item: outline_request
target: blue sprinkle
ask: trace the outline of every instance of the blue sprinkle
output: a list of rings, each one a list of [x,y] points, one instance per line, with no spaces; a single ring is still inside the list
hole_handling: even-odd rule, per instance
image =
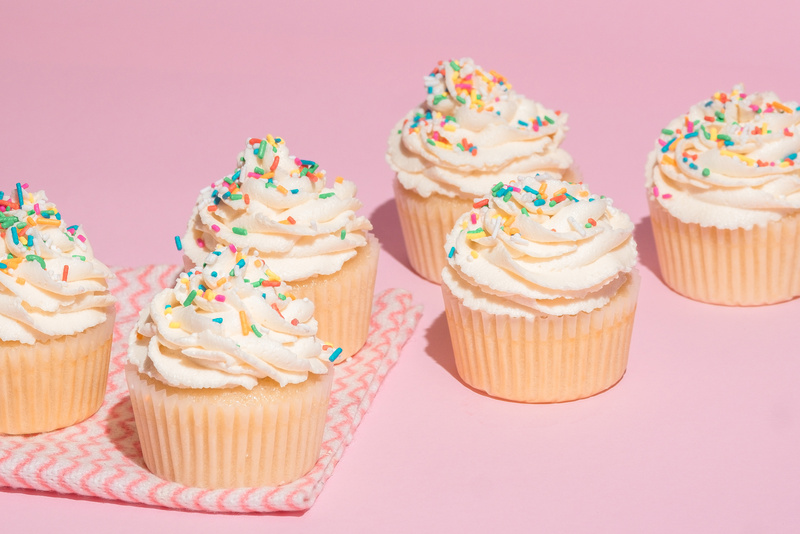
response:
[[[536,195],[538,192],[527,185],[523,187],[523,190],[529,193]]]
[[[27,237],[27,247],[32,247],[33,245],[33,236],[29,235]]]
[[[670,146],[674,143],[677,138],[673,138],[665,145],[661,148],[662,153],[666,153],[670,148]]]
[[[534,205],[537,206],[541,206],[545,204],[547,202],[543,199],[539,198],[539,199],[534,200]]]
[[[688,139],[699,136],[699,132],[695,131],[696,132],[692,132],[685,135],[685,139]]]
[[[526,122],[521,120],[518,120],[518,124],[525,127],[527,127],[530,125]]]
[[[18,235],[17,230],[15,226],[11,226],[11,228],[12,238],[15,245],[18,245],[19,243]]]
[[[239,168],[232,176],[232,180],[236,180],[240,177],[241,171]]]
[[[236,265],[241,268],[244,268],[245,264],[245,260],[244,259],[240,259],[239,261]]]
[[[223,320],[223,318],[215,318],[211,320],[219,324],[222,324]]]
[[[455,252],[455,247],[451,247],[451,248],[448,254],[448,258],[452,258],[454,256]]]
[[[182,245],[181,240],[179,236],[175,236],[175,243],[178,251],[182,250]]]
[[[306,166],[312,166],[316,163],[314,161],[308,160],[300,160],[301,165]]]
[[[216,271],[212,271],[211,274],[212,277],[217,277],[218,275]]]
[[[20,208],[24,204],[22,188],[20,183],[16,183],[16,187]]]
[[[226,199],[231,196],[229,195],[231,194],[229,191],[222,195],[223,200],[224,199]]]
[[[733,146],[734,144],[734,142],[732,141],[724,141],[724,145],[727,146]]]
[[[332,354],[329,359],[330,362],[334,362],[340,355],[342,353],[342,349],[341,348],[337,348]]]
[[[797,157],[797,153],[794,153],[787,156],[788,159],[795,160]]]
[[[294,189],[290,190],[292,194],[297,194],[299,191],[299,189]]]

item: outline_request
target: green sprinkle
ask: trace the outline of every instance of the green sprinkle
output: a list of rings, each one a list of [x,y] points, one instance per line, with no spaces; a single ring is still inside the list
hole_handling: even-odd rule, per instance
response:
[[[29,261],[34,261],[38,262],[42,269],[46,269],[46,265],[44,260],[41,256],[31,254],[26,256],[26,260]]]
[[[585,226],[585,228],[592,228],[592,225],[590,223],[586,223]]]
[[[704,168],[702,172],[702,175],[707,177],[708,176],[710,175],[710,169],[706,168]]]
[[[529,214],[528,210],[524,207],[521,208],[521,213],[524,215],[529,216]]]
[[[286,300],[287,297],[282,293],[278,293],[278,297],[282,300]]]
[[[258,338],[262,337],[262,335],[253,323],[250,326],[251,329]]]
[[[494,186],[491,188],[492,193],[495,193],[505,185],[501,182],[499,182]]]
[[[461,68],[454,60],[451,60],[450,63],[451,68],[457,72],[458,72],[462,69]]]
[[[259,146],[257,153],[257,155],[259,159],[263,159],[264,156],[266,151],[267,144],[266,140],[262,140]]]
[[[724,141],[731,141],[731,137],[725,134],[718,134],[717,137],[718,139],[722,139]]]
[[[435,146],[435,141],[433,141],[433,140],[429,138],[428,140],[427,138],[427,142],[431,145]]]
[[[506,202],[507,202],[511,199],[513,191],[514,190],[508,190],[503,197],[503,201]]]
[[[189,294],[188,296],[183,303],[183,307],[188,307],[192,303],[195,298],[197,294],[196,290],[192,290]]]
[[[238,200],[243,198],[242,194],[231,194],[229,198],[232,200]]]
[[[346,230],[344,229],[342,229],[340,236],[341,240],[344,240],[346,235]]]
[[[465,150],[462,144],[459,141],[456,146],[462,151],[464,151]]]
[[[257,174],[262,175],[265,173],[264,169],[261,168],[257,166],[254,168],[254,172]]]
[[[248,233],[246,229],[241,227],[233,227],[232,230],[235,234],[240,235],[247,235]]]
[[[548,116],[544,116],[545,120],[550,124],[554,124],[555,121],[551,118]]]
[[[664,135],[670,136],[674,135],[674,131],[669,129],[665,129],[667,128],[661,130],[661,133]]]
[[[556,202],[551,200],[549,203],[549,207],[553,207],[557,204]]]
[[[277,187],[271,179],[265,183],[265,188],[277,188]]]
[[[461,96],[457,96],[456,99],[458,101],[462,104],[466,104],[466,100]]]
[[[326,199],[330,197],[335,195],[335,192],[329,192],[327,193],[323,193],[319,195],[319,198],[322,199]]]
[[[78,255],[73,255],[72,257],[78,258],[82,261],[86,261],[86,256]]]
[[[235,182],[230,178],[225,176],[224,181],[229,184],[233,184]]]
[[[701,126],[701,130],[706,140],[710,140],[710,134],[705,128],[704,126],[705,125]]]
[[[435,95],[433,99],[433,104],[436,105],[442,101],[443,100],[447,98],[445,95]]]
[[[724,113],[720,111],[716,111],[718,112],[715,112],[715,117],[716,117],[718,121],[724,122]]]

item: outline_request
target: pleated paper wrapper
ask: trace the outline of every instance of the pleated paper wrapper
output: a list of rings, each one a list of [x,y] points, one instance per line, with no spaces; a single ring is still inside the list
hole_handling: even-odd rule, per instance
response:
[[[452,294],[447,285],[441,284],[458,374],[466,384],[499,398],[528,403],[547,403],[568,401],[588,397],[606,390],[618,382],[626,370],[639,284],[638,274],[634,271],[629,281],[624,284],[607,305],[591,312],[560,316],[543,314],[534,318],[515,317],[472,310]]]
[[[731,306],[765,305],[785,301],[800,295],[800,215],[784,217],[778,221],[747,229],[724,229],[683,222],[673,216],[655,200],[649,200],[652,225],[662,277],[665,283],[676,292],[698,301]]]

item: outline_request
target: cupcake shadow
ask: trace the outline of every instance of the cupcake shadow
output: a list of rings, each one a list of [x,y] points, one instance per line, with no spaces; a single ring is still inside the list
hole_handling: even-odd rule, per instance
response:
[[[409,270],[413,270],[410,265],[400,226],[400,222],[395,200],[393,198],[388,200],[376,208],[372,213],[369,218],[373,225],[373,233],[379,240],[383,249]]]
[[[459,374],[457,369],[448,325],[445,312],[442,312],[432,323],[425,333],[427,343],[426,352],[429,356],[465,387],[478,394],[488,398],[495,398],[483,391],[475,388],[466,383]]]
[[[634,232],[634,238],[636,242],[639,255],[639,262],[661,280],[663,280],[659,264],[653,230],[652,227],[651,217],[648,216],[643,218],[635,224]]]
[[[126,457],[140,467],[146,469],[144,462],[135,424],[133,410],[130,397],[126,396],[109,409],[107,419],[106,434],[110,442]]]

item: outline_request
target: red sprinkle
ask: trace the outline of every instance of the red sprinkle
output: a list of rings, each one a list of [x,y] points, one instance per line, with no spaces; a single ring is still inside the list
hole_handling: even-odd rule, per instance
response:
[[[262,287],[276,287],[280,286],[280,281],[273,281],[265,280],[261,282]]]
[[[483,199],[473,204],[473,208],[478,209],[484,206],[487,206],[489,202],[489,200],[487,199]]]
[[[250,201],[250,198],[248,194],[244,194],[244,201],[246,205],[249,205]]]
[[[294,326],[297,326],[299,323],[298,318],[297,320],[296,318],[291,320],[291,324]]]
[[[274,172],[276,169],[278,165],[280,157],[276,155],[273,160],[272,164],[270,168],[270,171]]]
[[[296,224],[296,220],[292,217],[290,216],[286,218],[290,224]]]
[[[210,212],[215,212],[217,210],[217,206],[213,205],[211,205],[207,207],[207,210]]]
[[[255,138],[250,138],[248,142],[248,144],[253,145],[260,145],[261,141],[261,139]]]
[[[64,265],[62,276],[62,281],[64,281],[66,282],[68,277],[69,267],[68,265]]]

